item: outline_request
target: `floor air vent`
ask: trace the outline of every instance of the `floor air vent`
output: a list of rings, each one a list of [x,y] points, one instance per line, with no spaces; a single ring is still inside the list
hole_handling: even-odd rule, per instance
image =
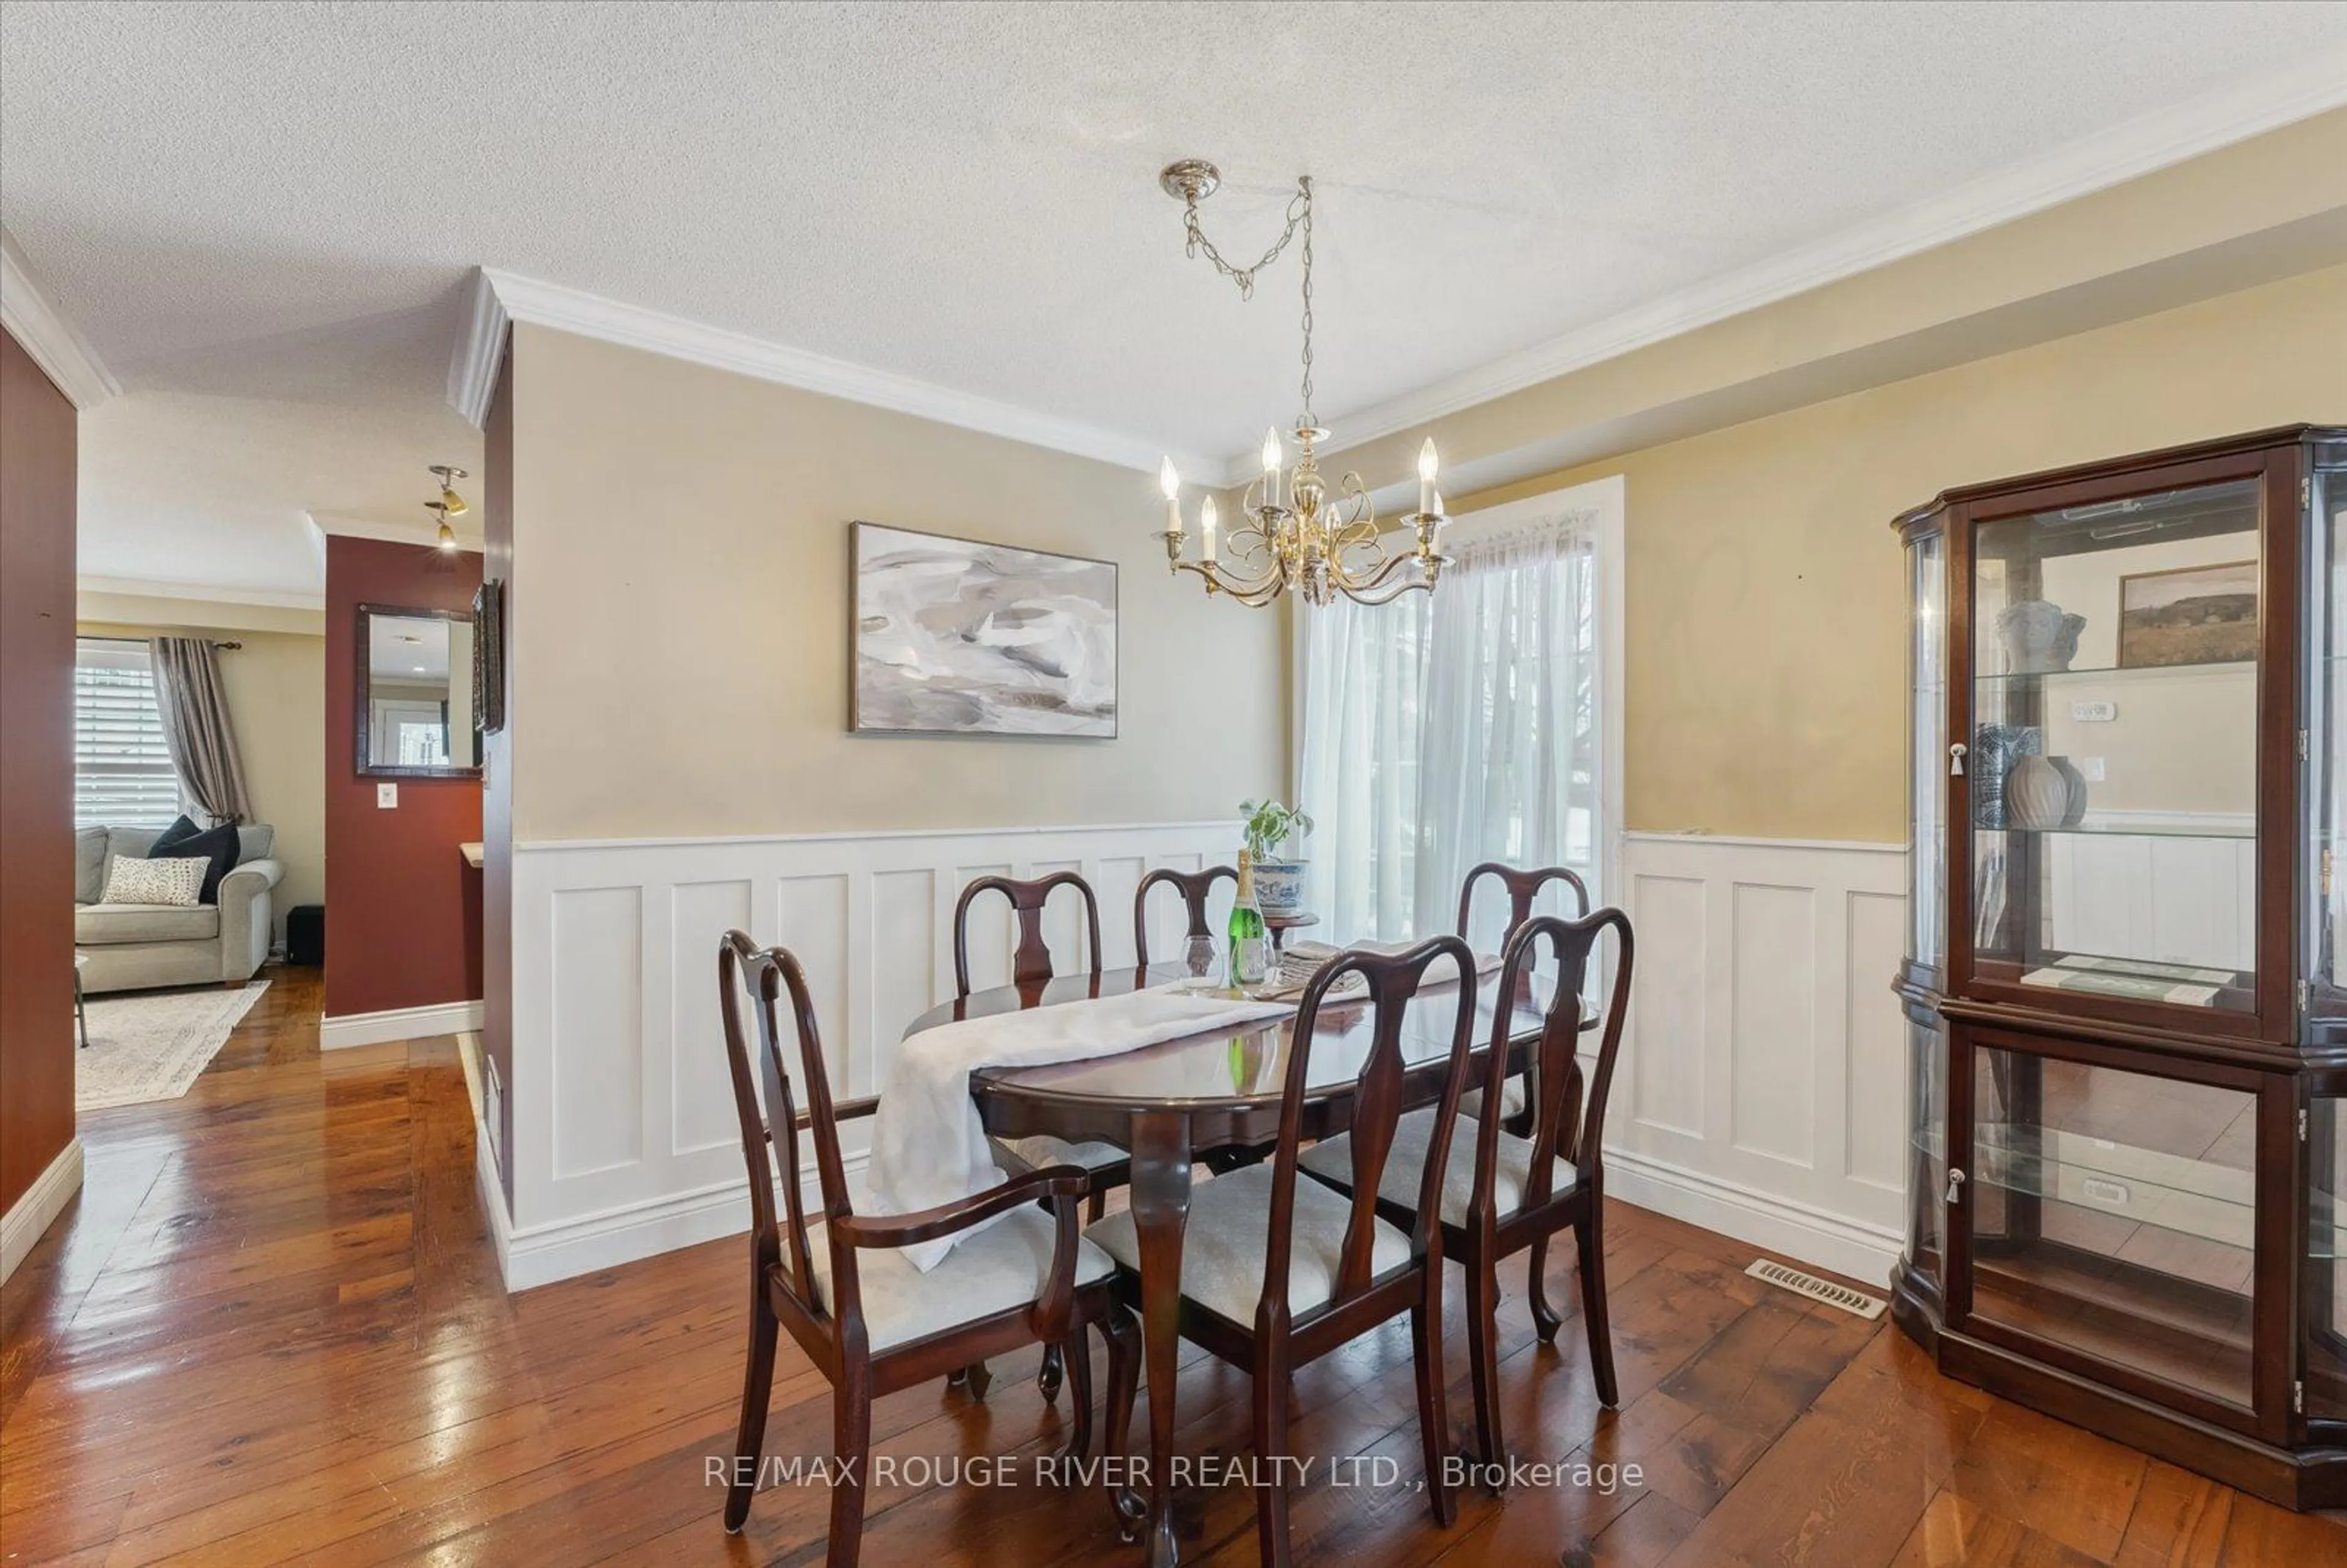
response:
[[[1756,1259],[1745,1271],[1747,1275],[1813,1299],[1840,1308],[1870,1320],[1879,1317],[1887,1309],[1885,1301],[1776,1262]]]

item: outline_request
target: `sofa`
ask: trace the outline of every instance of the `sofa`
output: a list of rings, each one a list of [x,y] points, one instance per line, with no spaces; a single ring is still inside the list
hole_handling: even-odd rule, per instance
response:
[[[77,831],[75,938],[82,989],[90,993],[210,983],[241,985],[268,958],[272,932],[272,891],[282,878],[282,867],[271,857],[274,828],[258,825],[239,826],[239,861],[220,881],[216,903],[186,907],[155,905],[109,905],[100,902],[109,856],[144,857],[161,828],[90,827]]]

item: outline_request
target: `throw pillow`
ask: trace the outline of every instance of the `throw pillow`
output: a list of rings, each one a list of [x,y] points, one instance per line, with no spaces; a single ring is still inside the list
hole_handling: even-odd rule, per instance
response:
[[[147,855],[149,859],[202,857],[209,863],[200,893],[200,903],[216,904],[220,879],[238,863],[241,847],[236,825],[228,823],[208,830],[198,830],[190,819],[183,815],[153,843]]]
[[[197,906],[209,860],[202,857],[144,859],[118,856],[109,858],[101,902],[108,904],[136,904],[185,907]]]

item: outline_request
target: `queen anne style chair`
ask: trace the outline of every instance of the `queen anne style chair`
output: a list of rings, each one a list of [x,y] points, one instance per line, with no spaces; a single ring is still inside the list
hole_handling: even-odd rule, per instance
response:
[[[1499,940],[1501,949],[1532,913],[1532,907],[1543,886],[1552,881],[1563,884],[1572,893],[1572,918],[1588,915],[1591,907],[1587,886],[1577,874],[1562,866],[1522,869],[1497,862],[1483,862],[1471,869],[1463,880],[1456,926],[1457,935],[1472,943],[1471,919],[1478,883],[1486,876],[1498,880],[1510,900],[1510,915]],[[1511,1131],[1520,1134],[1529,1132],[1528,1104],[1529,1095],[1523,1076],[1509,1077],[1502,1091],[1503,1115]],[[1470,1118],[1480,1114],[1482,1094],[1481,1088],[1470,1091],[1461,1107]],[[1578,1077],[1577,1062],[1570,1069]]]
[[[1254,1445],[1260,1462],[1285,1457],[1293,1372],[1405,1311],[1410,1316],[1427,1490],[1436,1521],[1448,1526],[1456,1511],[1442,1463],[1449,1448],[1442,1369],[1440,1234],[1429,1218],[1399,1225],[1380,1216],[1373,1201],[1297,1177],[1312,1040],[1328,989],[1351,972],[1363,975],[1373,1016],[1370,1039],[1352,1098],[1348,1170],[1363,1195],[1399,1177],[1389,1161],[1410,1075],[1401,1045],[1403,1020],[1430,968],[1457,972],[1456,1020],[1447,1057],[1434,1065],[1441,1079],[1438,1114],[1428,1130],[1434,1163],[1421,1163],[1419,1213],[1431,1216],[1471,1058],[1476,981],[1472,954],[1460,938],[1440,936],[1396,956],[1348,952],[1316,974],[1301,999],[1287,1060],[1278,1142],[1271,1161],[1206,1180],[1193,1191],[1181,1269],[1180,1334],[1252,1376]],[[1276,1481],[1256,1490],[1260,1561],[1282,1568],[1290,1562],[1286,1493]],[[1086,1234],[1118,1261],[1121,1290],[1136,1291],[1140,1257],[1136,1229],[1128,1211],[1092,1225]]]
[[[997,892],[1008,898],[1018,923],[1018,941],[1011,958],[1013,986],[1037,986],[1055,977],[1055,965],[1042,928],[1044,910],[1052,892],[1064,885],[1076,890],[1083,906],[1091,979],[1097,983],[1102,977],[1101,928],[1096,897],[1087,880],[1074,872],[1061,871],[1031,881],[989,875],[968,883],[957,901],[952,926],[957,999],[966,999],[973,993],[967,949],[970,910],[979,897]],[[1096,1222],[1105,1212],[1106,1194],[1130,1183],[1129,1152],[1104,1142],[1071,1143],[1046,1134],[991,1143],[1000,1165],[1014,1174],[1056,1166],[1072,1166],[1086,1173],[1088,1217]],[[1063,1377],[1062,1358],[1055,1347],[1047,1348],[1037,1382],[1046,1402],[1055,1400]],[[953,1378],[982,1399],[989,1380],[982,1363],[958,1370]]]
[[[1483,1110],[1472,1119],[1472,1141],[1450,1140],[1432,1109],[1401,1116],[1380,1175],[1365,1172],[1348,1134],[1317,1144],[1300,1158],[1305,1169],[1343,1193],[1377,1192],[1378,1211],[1395,1223],[1421,1225],[1439,1197],[1440,1251],[1463,1265],[1469,1293],[1469,1333],[1480,1459],[1493,1466],[1505,1460],[1497,1392],[1496,1329],[1499,1260],[1530,1248],[1528,1296],[1539,1338],[1552,1344],[1562,1322],[1545,1299],[1543,1276],[1549,1239],[1568,1227],[1575,1235],[1594,1382],[1605,1407],[1618,1403],[1604,1280],[1602,1130],[1609,1086],[1621,1040],[1635,954],[1631,924],[1619,909],[1607,908],[1575,921],[1541,915],[1523,921],[1507,946],[1483,1085]],[[1537,1099],[1530,1139],[1505,1132],[1496,1107],[1506,1068],[1512,1009],[1503,1004],[1531,976],[1541,943],[1548,943],[1557,963],[1556,987],[1535,1051]],[[1585,1118],[1575,1124],[1578,1080],[1571,1069],[1581,1026],[1581,997],[1593,949],[1608,928],[1616,934],[1616,956]]]
[[[875,1399],[1033,1342],[1064,1348],[1075,1390],[1066,1454],[1081,1457],[1091,1447],[1092,1406],[1086,1328],[1100,1327],[1109,1348],[1108,1453],[1124,1452],[1139,1372],[1139,1333],[1112,1292],[1111,1259],[1078,1235],[1077,1204],[1087,1185],[1081,1173],[1063,1167],[1023,1173],[983,1194],[907,1215],[862,1215],[852,1211],[835,1123],[874,1112],[876,1101],[833,1102],[813,1008],[798,961],[784,948],[759,949],[738,929],[721,940],[718,967],[723,1020],[753,1207],[751,1331],[735,1459],[723,1519],[729,1534],[743,1528],[755,1489],[780,1327],[834,1385],[834,1455],[828,1560],[833,1568],[853,1568],[858,1558],[872,1406]],[[805,1110],[797,1109],[778,1030],[776,1005],[785,989],[795,1020]],[[818,1232],[805,1211],[798,1175],[800,1132],[813,1137],[822,1205]],[[914,1268],[896,1248],[979,1227],[926,1275]],[[752,999],[759,1040],[755,1067],[741,1014],[744,992]],[[786,1212],[777,1219],[774,1196],[778,1161]]]
[[[969,917],[974,902],[984,894],[999,893],[1008,897],[1018,921],[1019,938],[1012,958],[1012,984],[1020,988],[1050,980],[1057,973],[1042,928],[1044,908],[1052,891],[1066,885],[1079,893],[1085,914],[1091,979],[1097,982],[1102,976],[1101,930],[1096,897],[1088,883],[1075,872],[1061,871],[1033,881],[990,876],[975,879],[961,891],[953,917],[953,941],[958,1000],[972,994],[968,955]],[[1104,1212],[1106,1194],[1130,1181],[1129,1152],[1105,1143],[1071,1143],[1047,1134],[1006,1142],[996,1141],[994,1147],[1014,1172],[1071,1164],[1086,1173],[1091,1181],[1087,1194],[1091,1219],[1097,1221]],[[1047,1399],[1057,1389],[1047,1361],[1045,1385]]]
[[[1165,868],[1152,871],[1141,880],[1134,897],[1134,947],[1136,966],[1145,969],[1149,964],[1147,907],[1152,889],[1161,885],[1177,887],[1184,902],[1188,917],[1184,956],[1194,973],[1204,974],[1211,970],[1214,938],[1207,916],[1207,904],[1213,884],[1218,877],[1237,884],[1235,868],[1217,865],[1192,874]]]

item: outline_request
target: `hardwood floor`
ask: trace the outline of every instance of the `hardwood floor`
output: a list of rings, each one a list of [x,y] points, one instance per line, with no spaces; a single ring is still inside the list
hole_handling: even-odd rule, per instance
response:
[[[743,1538],[725,1538],[703,1460],[727,1452],[736,1411],[746,1308],[741,1244],[732,1240],[510,1297],[502,1291],[474,1193],[470,1114],[453,1040],[317,1054],[315,974],[275,970],[272,989],[185,1099],[84,1117],[85,1192],[0,1294],[0,1554],[8,1563],[815,1563],[822,1560],[825,1490],[785,1483],[760,1494]],[[1575,1317],[1551,1351],[1533,1342],[1517,1275],[1502,1307],[1505,1421],[1522,1459],[1642,1468],[1640,1485],[1519,1485],[1501,1501],[1467,1490],[1455,1528],[1435,1528],[1422,1506],[1407,1326],[1392,1326],[1299,1374],[1292,1452],[1318,1458],[1292,1508],[1299,1563],[1383,1564],[2118,1564],[2302,1565],[2347,1562],[2347,1525],[2291,1514],[1939,1377],[1900,1335],[1745,1278],[1749,1246],[1618,1204],[1608,1214],[1621,1410],[1595,1406]],[[875,1485],[864,1560],[876,1564],[1130,1563],[1099,1493],[1036,1484],[1026,1470],[1017,1488]],[[986,1405],[938,1386],[888,1398],[875,1413],[875,1452],[896,1460],[1046,1453],[1064,1430],[1035,1391],[1033,1356],[999,1364]],[[1181,1386],[1184,1453],[1245,1458],[1248,1412],[1243,1378],[1194,1358]],[[1184,1550],[1197,1563],[1254,1563],[1251,1494],[1236,1484],[1185,1493]],[[828,1388],[784,1347],[767,1451],[811,1457],[828,1444]],[[1447,1312],[1454,1439],[1470,1411],[1457,1290]],[[1334,1485],[1330,1458],[1358,1455],[1360,1486]],[[1574,1301],[1570,1262],[1557,1259],[1550,1299]],[[1379,1457],[1396,1479],[1368,1485]]]

